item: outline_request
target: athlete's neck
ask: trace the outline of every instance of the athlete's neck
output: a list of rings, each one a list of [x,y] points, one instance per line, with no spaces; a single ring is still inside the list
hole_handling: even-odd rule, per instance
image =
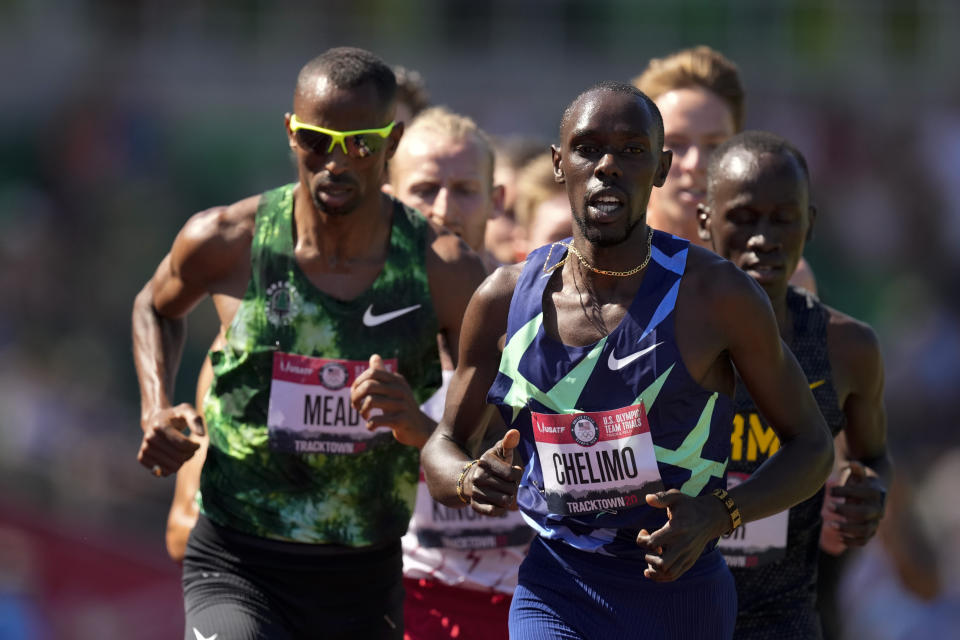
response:
[[[348,214],[332,215],[318,210],[307,192],[298,185],[295,190],[293,209],[295,253],[300,260],[320,263],[321,269],[334,271],[349,270],[351,264],[359,262],[382,261],[385,257],[392,222],[392,200],[378,191]]]
[[[602,246],[589,241],[583,236],[579,229],[574,228],[573,245],[588,264],[598,270],[614,272],[628,272],[640,265],[647,259],[649,249],[647,242],[649,227],[645,224],[637,224],[625,240],[614,245]],[[602,301],[610,296],[625,295],[631,299],[638,288],[646,268],[627,276],[601,274],[585,266],[575,252],[568,250],[563,268],[564,282],[576,287],[578,282],[586,284],[588,290],[597,295]]]

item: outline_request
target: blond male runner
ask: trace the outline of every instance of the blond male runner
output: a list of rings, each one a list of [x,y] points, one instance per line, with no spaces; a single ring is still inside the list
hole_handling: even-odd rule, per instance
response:
[[[506,640],[508,612],[517,577],[517,569],[534,534],[515,510],[494,518],[470,511],[453,509],[433,501],[421,477],[415,512],[403,541],[406,600],[405,625],[407,640],[432,640],[442,638],[469,640]],[[469,118],[437,106],[421,113],[408,127],[390,164],[389,192],[430,219],[456,233],[494,269],[498,263],[484,248],[486,222],[503,212],[503,188],[493,183],[494,154],[489,137]],[[453,366],[444,364],[444,387],[422,407],[427,414],[439,420]],[[483,436],[489,444],[503,434],[489,433]]]
[[[738,67],[720,53],[705,45],[672,53],[662,58],[652,59],[644,71],[632,81],[634,85],[653,99],[662,113],[665,133],[665,147],[673,152],[674,160],[663,188],[652,192],[648,212],[649,222],[652,227],[677,235],[705,248],[712,248],[698,237],[697,207],[703,200],[706,190],[706,167],[710,152],[725,140],[743,129],[745,117],[745,95]],[[790,281],[816,294],[816,282],[808,263],[802,259]]]

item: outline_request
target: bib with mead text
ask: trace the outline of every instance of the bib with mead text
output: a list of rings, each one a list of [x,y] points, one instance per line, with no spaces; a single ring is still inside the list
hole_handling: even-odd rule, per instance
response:
[[[350,404],[351,386],[356,378],[368,368],[368,362],[311,357],[277,352],[274,356],[267,422],[271,450],[289,453],[355,454],[394,438],[389,426],[368,430],[364,418]],[[384,360],[385,369],[392,372],[397,371],[397,359]]]

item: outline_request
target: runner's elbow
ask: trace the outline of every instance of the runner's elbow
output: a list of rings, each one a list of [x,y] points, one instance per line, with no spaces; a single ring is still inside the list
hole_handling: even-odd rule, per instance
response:
[[[145,312],[152,311],[153,301],[153,291],[152,282],[148,281],[135,297],[132,310],[134,318]]]

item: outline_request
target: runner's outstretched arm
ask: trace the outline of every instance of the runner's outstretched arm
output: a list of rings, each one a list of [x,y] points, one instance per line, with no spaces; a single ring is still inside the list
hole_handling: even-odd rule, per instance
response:
[[[145,431],[138,457],[139,462],[157,475],[165,476],[176,471],[183,462],[194,454],[199,445],[182,434],[183,427],[189,425],[191,430],[199,434],[204,433],[202,422],[196,414],[184,407],[168,418],[161,417],[160,408],[170,409],[176,375],[180,362],[186,335],[187,318],[170,318],[159,315],[153,305],[153,281],[150,280],[135,299],[132,316],[134,360],[141,391],[141,428]],[[169,269],[169,254],[161,263],[159,270]],[[173,424],[163,424],[164,420]]]
[[[499,370],[502,342],[506,334],[509,305],[522,264],[501,268],[488,277],[472,297],[466,311],[460,337],[459,361],[450,386],[443,418],[424,448],[421,459],[430,492],[434,499],[453,508],[466,505],[457,495],[457,482],[464,468],[472,459],[465,453],[479,431],[486,429],[491,420],[501,421],[495,408],[486,404],[486,395]],[[512,429],[496,444],[485,452],[465,475],[462,484],[464,496],[476,511],[489,515],[497,515],[514,502],[522,468],[513,464],[513,451],[518,434]]]
[[[152,278],[135,300],[132,319],[134,359],[141,393],[141,426],[143,436],[138,454],[138,461],[157,475],[166,476],[176,472],[196,451],[200,444],[184,434],[189,429],[198,435],[204,433],[203,423],[193,406],[189,402],[171,407],[172,391],[185,336],[187,314],[204,298],[214,292],[227,277],[238,272],[245,277],[249,270],[249,249],[256,198],[250,198],[229,207],[214,208],[192,216],[176,238],[169,254],[163,259]]]
[[[778,513],[806,499],[821,488],[833,464],[833,440],[798,362],[783,342],[767,294],[748,276],[737,269],[736,276],[740,283],[739,292],[729,296],[721,318],[731,338],[729,350],[732,361],[755,403],[776,433],[781,444],[778,451],[754,472],[750,479],[730,491],[740,509],[744,521],[751,521]]]
[[[186,338],[187,322],[186,318],[170,318],[158,315],[153,305],[153,282],[151,279],[135,298],[132,314],[132,330],[134,362],[140,384],[141,398],[141,408],[169,405]],[[170,257],[168,254],[161,263],[158,270],[168,270]],[[141,415],[142,421],[148,416]]]
[[[200,445],[196,453],[177,470],[173,500],[168,513],[165,536],[166,549],[171,559],[178,563],[182,563],[189,536],[199,517],[199,507],[196,500],[200,485],[200,478],[209,443],[209,436],[196,437]]]
[[[200,478],[209,443],[209,433],[205,428],[203,436],[194,436],[200,445],[198,451],[177,471],[173,500],[168,514],[165,540],[168,554],[175,562],[182,563],[189,535],[195,525],[199,515],[199,508],[196,499],[200,486]],[[212,365],[209,355],[205,359],[198,377],[195,402],[195,406],[202,417],[203,400],[212,381],[213,375]],[[211,350],[222,348],[222,337],[218,336],[211,346]]]
[[[746,481],[729,491],[745,523],[783,511],[812,495],[822,486],[832,466],[833,441],[798,363],[781,339],[775,317],[767,296],[752,279],[730,263],[725,263],[712,274],[713,321],[721,336],[726,336],[727,352],[755,402],[779,438],[781,448]],[[730,516],[721,501],[709,494],[693,498],[673,489],[646,497],[649,505],[667,509],[669,520],[665,526],[651,533],[642,530],[637,539],[638,544],[649,546],[647,577],[657,581],[673,581],[692,566],[708,542],[727,532],[731,525]]]
[[[832,309],[828,337],[831,361],[834,371],[849,380],[849,392],[843,403],[846,425],[837,440],[837,452],[842,473],[839,485],[830,489],[831,496],[843,501],[828,500],[824,503],[841,517],[831,521],[828,526],[835,526],[844,545],[864,546],[875,534],[885,511],[886,493],[892,479],[892,466],[886,446],[886,416],[883,400],[884,375],[882,358],[876,334],[869,326]]]

